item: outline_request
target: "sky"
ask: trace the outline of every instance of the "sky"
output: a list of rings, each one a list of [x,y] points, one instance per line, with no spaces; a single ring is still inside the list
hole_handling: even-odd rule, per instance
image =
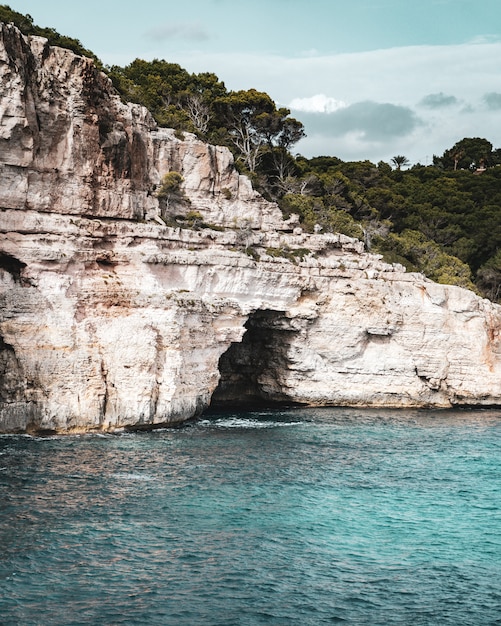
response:
[[[82,3],[59,0],[6,0],[13,10],[30,14],[38,26],[49,26],[80,41],[106,64],[126,65],[136,58],[150,60],[157,58],[180,64],[190,72],[214,72],[230,91],[253,88],[268,93],[278,105],[291,108],[291,114],[304,124],[307,136],[292,149],[307,157],[327,155],[349,160],[390,161],[394,155],[405,155],[411,163],[427,164],[464,137],[483,137],[501,149],[501,0],[86,0]]]

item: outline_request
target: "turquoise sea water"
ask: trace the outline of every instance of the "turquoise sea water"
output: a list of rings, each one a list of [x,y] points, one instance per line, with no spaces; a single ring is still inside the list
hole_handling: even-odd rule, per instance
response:
[[[0,437],[0,625],[237,625],[272,624],[282,625],[353,624],[470,625],[501,624],[501,411],[364,411],[340,409],[298,410],[218,415],[176,429],[143,433],[38,439],[14,436]]]

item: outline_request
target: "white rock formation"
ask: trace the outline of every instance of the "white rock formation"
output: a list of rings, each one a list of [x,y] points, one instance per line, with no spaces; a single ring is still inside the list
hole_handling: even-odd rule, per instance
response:
[[[55,430],[62,431],[143,427],[181,421],[201,412],[213,399],[219,403],[262,400],[319,405],[408,406],[501,405],[501,308],[461,288],[438,285],[364,252],[362,243],[340,235],[303,234],[294,219],[284,222],[277,207],[263,200],[235,170],[229,150],[204,144],[190,134],[179,140],[171,129],[158,129],[148,112],[140,106],[122,103],[103,74],[89,60],[48,45],[43,38],[22,36],[12,25],[0,27],[0,432]],[[184,177],[183,194],[164,202],[155,196],[164,174],[176,170]],[[167,227],[163,219],[197,210],[213,228]]]

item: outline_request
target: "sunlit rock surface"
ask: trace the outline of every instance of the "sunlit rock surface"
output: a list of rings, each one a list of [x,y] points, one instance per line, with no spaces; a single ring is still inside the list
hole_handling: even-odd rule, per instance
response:
[[[206,145],[188,133],[179,139],[172,130],[157,128],[148,111],[137,105],[123,103],[91,61],[61,49],[49,47],[43,38],[22,36],[13,26],[2,26],[0,36],[0,431],[70,431],[143,427],[182,421],[202,412],[213,399],[216,406],[264,402],[405,407],[501,404],[501,308],[463,289],[436,284],[364,252],[362,243],[340,235],[304,234],[293,219],[285,223],[278,208],[255,193],[248,180],[237,173],[228,149]],[[179,193],[165,199],[156,197],[163,175],[170,171],[179,171],[185,180]]]

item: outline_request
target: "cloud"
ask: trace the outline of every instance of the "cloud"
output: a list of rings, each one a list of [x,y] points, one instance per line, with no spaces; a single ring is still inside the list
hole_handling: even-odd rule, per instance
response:
[[[454,105],[459,104],[459,100],[455,96],[451,95],[447,95],[442,92],[431,94],[426,96],[421,100],[419,104],[425,107],[432,109],[437,109],[447,107]]]
[[[156,41],[163,41],[176,38],[194,41],[206,41],[210,39],[209,33],[198,23],[186,22],[179,22],[162,25],[149,30],[145,34],[146,36]]]
[[[345,102],[327,96],[323,94],[318,94],[310,97],[300,98],[294,98],[288,105],[290,109],[297,111],[317,113],[332,113],[347,106]]]
[[[491,110],[501,110],[501,93],[493,92],[489,92],[484,95],[483,100],[487,106]]]
[[[494,43],[500,43],[500,38],[498,34],[484,34],[482,35],[478,35],[471,39],[470,39],[468,43],[474,45],[478,45]]]
[[[339,109],[331,113],[306,113],[301,117],[307,132],[322,133],[335,137],[342,137],[354,133],[358,136],[359,140],[371,142],[382,142],[395,137],[403,137],[409,135],[421,122],[414,112],[408,107],[386,103],[379,103],[371,101],[362,101]]]

